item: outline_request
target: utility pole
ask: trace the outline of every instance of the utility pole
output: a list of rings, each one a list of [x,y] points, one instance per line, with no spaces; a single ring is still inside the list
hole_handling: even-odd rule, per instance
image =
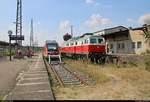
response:
[[[73,25],[71,25],[71,35],[73,38]]]
[[[31,28],[30,35],[30,47],[33,47],[33,41],[34,43],[33,34],[33,19],[31,19],[31,23],[30,30]]]
[[[22,0],[17,0],[17,6],[16,19],[16,36],[18,36],[18,35],[22,36]],[[19,42],[16,38],[16,44],[20,45],[21,47],[22,45],[22,40],[19,40]]]

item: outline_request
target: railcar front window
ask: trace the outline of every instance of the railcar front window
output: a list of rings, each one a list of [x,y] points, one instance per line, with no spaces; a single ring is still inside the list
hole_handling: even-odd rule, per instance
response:
[[[92,38],[91,40],[90,38],[90,43],[92,44],[96,44],[97,43],[96,38]]]
[[[57,45],[55,44],[48,44],[48,50],[57,50]]]

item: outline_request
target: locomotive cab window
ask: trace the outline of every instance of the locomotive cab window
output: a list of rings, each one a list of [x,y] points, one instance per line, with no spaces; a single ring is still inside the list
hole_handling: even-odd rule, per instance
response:
[[[95,38],[91,38],[90,41],[91,44],[96,44],[97,43],[97,39]]]
[[[99,38],[98,41],[98,42],[100,45],[103,41],[104,40]]]

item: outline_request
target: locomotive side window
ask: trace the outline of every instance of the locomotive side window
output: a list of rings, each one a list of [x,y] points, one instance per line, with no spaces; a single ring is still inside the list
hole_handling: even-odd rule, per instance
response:
[[[86,44],[86,40],[84,40],[85,45]]]
[[[85,40],[85,44],[88,44],[88,40]]]
[[[87,43],[89,43],[89,40],[87,40]]]
[[[70,45],[74,45],[74,43],[72,41]]]
[[[66,46],[69,46],[69,43],[67,43]]]
[[[97,43],[97,39],[95,38],[91,38],[90,41],[91,44],[96,44]]]
[[[76,43],[75,41],[75,45],[78,45],[77,41]]]
[[[101,44],[103,41],[103,39],[98,39],[98,43]]]

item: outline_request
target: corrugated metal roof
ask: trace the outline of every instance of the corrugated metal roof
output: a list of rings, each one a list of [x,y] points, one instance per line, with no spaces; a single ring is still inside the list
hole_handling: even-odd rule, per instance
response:
[[[125,31],[129,30],[128,29],[128,28],[121,26],[116,27],[107,29],[105,29],[105,35],[115,33]]]
[[[103,36],[104,35],[106,35],[115,33],[123,31],[128,31],[129,29],[123,26],[119,26],[115,27],[106,29],[104,29],[93,33],[104,32]]]

